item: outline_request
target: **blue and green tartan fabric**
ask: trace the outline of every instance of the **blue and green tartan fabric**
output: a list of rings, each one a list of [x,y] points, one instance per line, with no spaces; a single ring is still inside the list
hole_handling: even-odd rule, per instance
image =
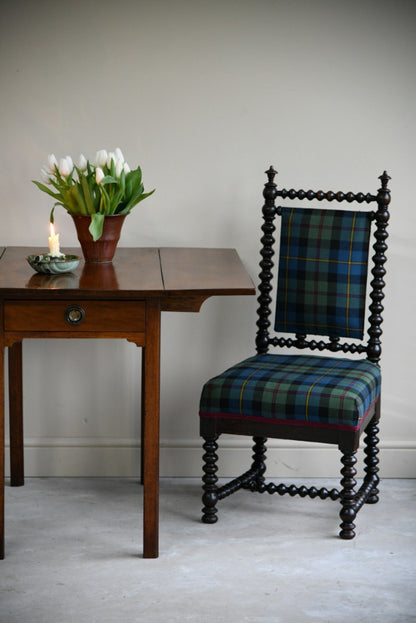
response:
[[[292,208],[282,208],[282,216],[275,330],[303,334],[312,334],[363,339],[363,335],[370,226],[370,213],[352,211]]]
[[[336,428],[343,430],[358,430],[366,413],[371,409],[380,392],[381,374],[377,365],[367,360],[352,360],[340,358],[298,355],[284,355],[265,354],[254,356],[243,361],[207,382],[203,388],[200,404],[200,417],[226,417],[251,420],[269,420],[279,423]]]

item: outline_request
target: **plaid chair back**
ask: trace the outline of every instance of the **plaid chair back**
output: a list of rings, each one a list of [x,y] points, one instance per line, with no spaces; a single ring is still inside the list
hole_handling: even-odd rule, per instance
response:
[[[276,331],[304,334],[312,334],[362,339],[364,330],[366,289],[371,213],[340,210],[282,208],[282,216],[275,327]]]

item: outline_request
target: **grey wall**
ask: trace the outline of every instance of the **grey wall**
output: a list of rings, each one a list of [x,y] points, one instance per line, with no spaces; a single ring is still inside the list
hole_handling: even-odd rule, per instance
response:
[[[146,186],[158,191],[130,215],[120,242],[123,246],[180,245],[236,247],[253,278],[257,279],[260,213],[265,170],[271,163],[278,169],[280,184],[291,187],[376,191],[383,168],[389,170],[393,195],[385,314],[383,423],[381,439],[383,476],[415,475],[414,361],[410,349],[415,337],[415,209],[410,197],[415,163],[415,14],[413,1],[339,0],[140,0],[55,2],[14,0],[0,3],[0,121],[3,148],[0,153],[1,245],[33,245],[46,248],[50,202],[29,180],[38,179],[48,153],[94,156],[96,149],[121,147],[130,165],[142,165]],[[24,343],[24,381],[27,475],[136,474],[138,469],[140,351],[128,342],[35,340]],[[199,314],[166,314],[163,319],[162,361],[162,475],[200,475],[197,407],[202,381],[239,358],[252,354],[256,303],[254,297],[207,300]],[[331,448],[314,449],[286,442],[273,442],[269,466],[271,474],[337,474],[339,464]],[[245,466],[245,440],[229,440],[226,472]],[[55,216],[63,248],[77,244],[74,229],[64,210]]]

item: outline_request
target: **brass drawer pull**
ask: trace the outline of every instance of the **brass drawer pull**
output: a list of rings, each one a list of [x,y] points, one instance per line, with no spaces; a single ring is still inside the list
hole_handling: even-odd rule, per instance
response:
[[[77,305],[71,305],[66,309],[64,314],[66,322],[72,326],[76,326],[80,324],[84,321],[85,317],[85,312],[83,308]]]

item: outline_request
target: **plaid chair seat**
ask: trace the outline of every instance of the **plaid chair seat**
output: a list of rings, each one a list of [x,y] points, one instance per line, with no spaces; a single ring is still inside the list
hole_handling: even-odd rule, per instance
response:
[[[299,355],[282,355],[264,354],[251,357],[234,366],[207,382],[203,388],[200,405],[200,417],[226,417],[251,420],[269,419],[278,423],[334,428],[345,430],[358,430],[366,414],[373,406],[380,392],[381,374],[377,365],[367,360],[352,360],[336,358]]]

